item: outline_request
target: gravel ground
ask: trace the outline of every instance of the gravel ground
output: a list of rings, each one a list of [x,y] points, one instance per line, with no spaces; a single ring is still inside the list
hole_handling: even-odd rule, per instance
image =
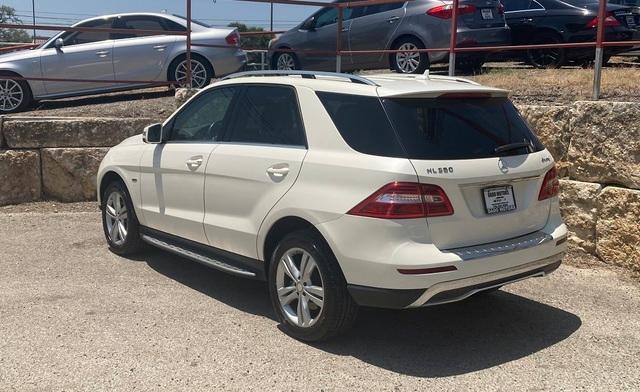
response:
[[[496,293],[454,304],[412,311],[363,310],[353,331],[326,344],[308,345],[284,336],[274,319],[263,283],[230,276],[154,249],[136,258],[121,258],[106,250],[95,204],[64,204],[46,203],[0,209],[0,391],[203,390],[579,390],[640,390],[640,284],[629,279],[621,279],[619,271],[564,266],[547,278],[522,281]]]

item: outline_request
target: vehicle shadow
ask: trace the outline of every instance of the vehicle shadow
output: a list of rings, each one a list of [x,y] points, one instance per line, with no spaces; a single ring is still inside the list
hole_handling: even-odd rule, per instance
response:
[[[136,100],[154,99],[172,96],[176,93],[168,89],[158,89],[160,90],[112,93],[99,95],[70,98],[59,100],[44,100],[37,103],[37,104],[32,110],[36,111],[41,110],[59,109],[68,108],[76,108],[80,106],[84,106],[100,104],[105,104]]]
[[[356,323],[348,333],[326,342],[311,344],[316,348],[333,354],[354,357],[366,363],[398,373],[412,376],[431,378],[464,374],[500,365],[532,354],[561,342],[580,328],[582,321],[575,314],[514,294],[500,291],[490,294],[482,295],[457,303],[419,309],[402,311],[362,308]],[[140,258],[156,271],[191,288],[245,312],[275,319],[268,296],[266,285],[262,282],[232,276],[162,251],[152,251]]]

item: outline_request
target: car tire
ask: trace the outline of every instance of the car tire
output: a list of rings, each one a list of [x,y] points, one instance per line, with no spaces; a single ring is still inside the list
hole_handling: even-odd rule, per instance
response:
[[[106,188],[101,198],[102,221],[105,237],[109,246],[110,250],[119,255],[126,255],[136,253],[144,247],[144,244],[140,237],[139,230],[139,223],[128,191],[122,181],[112,181]]]
[[[0,73],[0,115],[19,112],[27,110],[33,104],[33,97],[32,92],[28,83],[26,80],[2,79],[2,76],[7,76],[16,77],[16,74],[4,73]]]
[[[294,53],[288,52],[277,52],[273,57],[272,65],[272,69],[277,70],[300,70],[301,68],[300,63],[297,57]]]
[[[268,271],[268,283],[270,296],[275,312],[284,332],[297,339],[310,342],[324,340],[342,333],[351,327],[357,317],[358,307],[347,290],[346,282],[335,256],[320,235],[313,230],[304,230],[289,234],[280,241],[273,254]]]
[[[460,70],[464,74],[472,75],[476,75],[482,73],[482,67],[485,62],[485,57],[471,57],[469,58],[463,58],[457,61],[456,68]]]
[[[430,66],[429,54],[425,52],[411,52],[401,53],[399,52],[390,54],[390,60],[391,68],[398,73],[411,74],[423,74]],[[392,47],[393,50],[398,50],[425,49],[424,44],[416,38],[412,37],[405,37],[397,41]]]
[[[528,63],[536,68],[543,69],[554,69],[561,68],[566,62],[566,49],[562,48],[551,48],[547,49],[529,49],[526,53],[526,59]],[[562,39],[558,35],[551,33],[540,33],[530,44],[556,44],[563,43]]]
[[[214,70],[210,62],[205,58],[197,54],[191,54],[192,76],[191,88],[203,88],[210,84],[211,80],[214,76]],[[183,54],[174,59],[170,65],[168,71],[168,81],[175,82],[178,87],[183,87],[187,85],[186,76],[186,55]]]

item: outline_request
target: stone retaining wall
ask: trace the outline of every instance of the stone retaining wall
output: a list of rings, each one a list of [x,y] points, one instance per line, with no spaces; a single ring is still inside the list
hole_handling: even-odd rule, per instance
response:
[[[100,162],[110,147],[131,136],[141,133],[144,127],[155,122],[151,119],[139,118],[56,118],[7,116],[0,118],[0,205],[15,204],[46,199],[53,199],[66,202],[94,200],[96,190],[95,179]]]
[[[561,206],[563,215],[571,233],[569,241],[571,247],[593,254],[606,262],[640,270],[640,123],[640,104],[634,103],[584,101],[565,106],[520,105],[519,109],[555,158],[561,177]],[[156,121],[149,119],[119,119],[6,117],[0,120],[0,206],[49,198],[67,202],[95,199],[95,175],[100,162],[109,147],[132,135],[140,133],[145,126]],[[178,97],[183,101],[194,92],[188,91]]]

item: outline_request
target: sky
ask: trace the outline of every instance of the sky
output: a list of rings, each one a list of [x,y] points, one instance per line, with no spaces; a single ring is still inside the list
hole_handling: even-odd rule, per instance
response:
[[[36,18],[36,24],[45,24],[68,25],[92,16],[114,13],[127,12],[160,12],[164,10],[168,13],[186,15],[186,1],[180,0],[35,0]],[[236,21],[254,26],[269,28],[270,4],[252,3],[234,0],[192,0],[192,8],[193,18],[215,26],[224,26],[231,22]],[[286,30],[296,25],[318,8],[303,6],[274,4],[274,30]],[[29,24],[31,20],[32,0],[0,0],[0,4],[14,7],[24,24]],[[39,34],[53,35],[54,32],[39,32]]]

